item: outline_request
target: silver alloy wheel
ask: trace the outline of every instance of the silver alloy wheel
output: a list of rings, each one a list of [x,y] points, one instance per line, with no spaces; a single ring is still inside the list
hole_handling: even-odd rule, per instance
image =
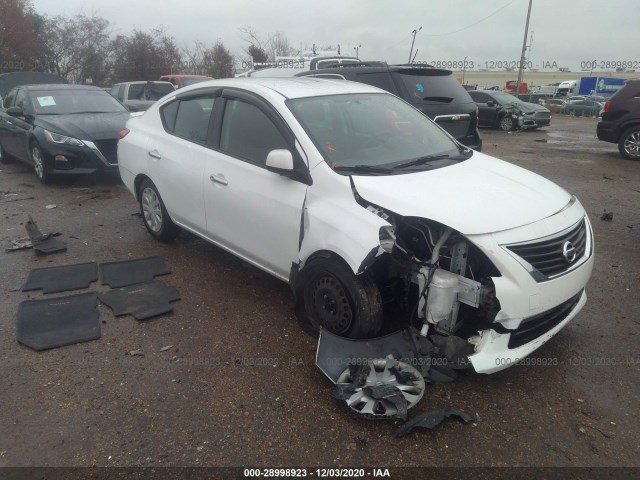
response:
[[[44,166],[41,152],[38,146],[34,145],[31,152],[34,165],[35,172],[39,179],[44,179]]]
[[[624,149],[627,154],[631,157],[636,158],[640,158],[640,130],[630,133],[624,140]]]
[[[512,130],[513,126],[513,118],[507,115],[505,115],[500,121],[500,126],[501,130],[505,131],[509,131]]]
[[[349,407],[357,413],[363,414],[373,418],[391,418],[397,415],[398,411],[394,403],[384,398],[375,398],[369,392],[369,387],[394,387],[400,391],[407,403],[407,409],[411,408],[419,402],[425,392],[425,383],[424,379],[417,369],[405,363],[396,360],[391,357],[368,360],[370,370],[364,386],[356,388],[354,393],[346,400]],[[337,380],[336,384],[350,384],[355,380],[351,378],[351,371],[348,367]],[[408,377],[412,380],[407,382]]]
[[[141,199],[143,214],[146,225],[155,233],[159,233],[163,225],[163,220],[162,211],[159,198],[154,189],[148,187],[143,190]]]

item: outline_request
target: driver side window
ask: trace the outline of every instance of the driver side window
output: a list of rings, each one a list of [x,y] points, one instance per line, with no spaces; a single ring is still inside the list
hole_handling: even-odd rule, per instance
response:
[[[262,166],[266,164],[266,157],[271,150],[278,149],[290,149],[288,143],[271,120],[264,112],[254,105],[237,99],[227,99],[223,119],[220,145],[220,149],[224,152]]]

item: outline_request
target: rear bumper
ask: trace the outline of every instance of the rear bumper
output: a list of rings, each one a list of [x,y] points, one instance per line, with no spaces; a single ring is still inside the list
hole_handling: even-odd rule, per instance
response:
[[[600,121],[597,125],[596,131],[597,137],[599,140],[611,143],[618,143],[619,133],[615,123],[604,121]]]

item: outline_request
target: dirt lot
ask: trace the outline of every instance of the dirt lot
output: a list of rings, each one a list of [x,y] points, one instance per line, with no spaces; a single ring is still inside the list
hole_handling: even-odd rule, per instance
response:
[[[483,130],[484,151],[544,175],[578,196],[588,212],[596,232],[596,262],[586,307],[572,323],[524,364],[491,376],[467,374],[454,383],[431,386],[412,415],[435,408],[457,407],[478,415],[476,423],[447,422],[434,430],[417,431],[402,439],[392,438],[395,423],[361,419],[329,396],[330,383],[314,365],[315,341],[296,325],[289,287],[209,244],[186,235],[167,245],[154,241],[144,229],[133,198],[116,179],[94,178],[58,181],[49,187],[40,185],[27,165],[13,164],[0,167],[0,240],[4,243],[25,235],[24,222],[31,213],[43,231],[61,232],[69,247],[66,253],[36,258],[31,250],[0,254],[0,466],[371,466],[640,466],[640,405],[637,398],[640,381],[640,304],[637,287],[640,279],[640,163],[621,159],[615,145],[597,142],[594,119],[554,116],[551,126],[538,131],[511,133]],[[32,268],[94,261],[99,262],[162,255],[173,272],[161,280],[178,288],[182,297],[171,314],[142,323],[129,316],[115,318],[108,307],[100,306],[101,340],[38,353],[16,343],[15,318],[20,301],[43,297],[42,292],[16,292]],[[599,219],[604,208],[615,214],[611,223]],[[125,354],[142,348],[144,357]],[[93,283],[91,291],[108,289]]]

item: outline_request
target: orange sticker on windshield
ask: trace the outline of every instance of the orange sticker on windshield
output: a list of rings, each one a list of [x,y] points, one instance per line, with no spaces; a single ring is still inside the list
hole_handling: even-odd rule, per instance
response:
[[[329,153],[333,153],[337,151],[333,146],[331,143],[332,142],[327,141],[325,144],[327,152]]]

